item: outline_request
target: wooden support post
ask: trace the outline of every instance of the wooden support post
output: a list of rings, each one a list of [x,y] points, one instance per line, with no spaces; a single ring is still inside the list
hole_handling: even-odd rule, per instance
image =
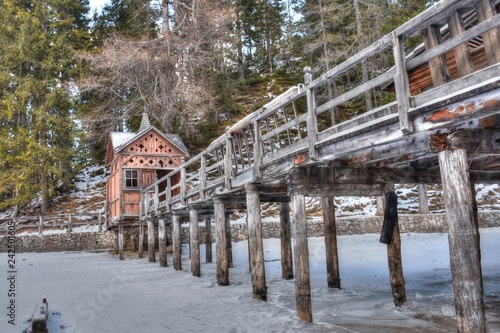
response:
[[[153,263],[156,262],[155,243],[155,228],[153,220],[150,217],[147,221],[148,235],[148,260]]]
[[[43,217],[41,216],[39,216],[39,218],[38,233],[41,235],[43,232]]]
[[[286,280],[293,279],[293,268],[292,255],[291,240],[290,211],[288,202],[281,202],[280,205],[280,210],[279,214],[280,218],[280,225],[281,247],[281,258],[282,274],[282,278]]]
[[[495,28],[490,30],[482,35],[484,48],[489,66],[500,62],[500,52],[498,51],[500,47],[500,27]],[[495,4],[493,0],[479,0],[476,6],[476,11],[477,17],[479,22],[482,22],[492,17],[496,14]]]
[[[119,254],[119,235],[118,230],[114,230],[114,255]]]
[[[385,201],[385,197],[383,196],[377,196],[376,199],[376,216],[382,216],[384,215]]]
[[[143,258],[144,239],[144,226],[142,223],[139,227],[139,237],[138,252],[138,256],[139,258]]]
[[[477,213],[475,205],[475,194],[472,190],[472,186],[468,170],[468,163],[466,151],[461,149],[442,151],[438,154],[445,202],[445,215],[448,226],[448,234],[450,253],[450,260],[454,292],[457,326],[457,331],[462,333],[477,332],[486,332],[486,327],[484,309],[483,288],[479,232]]]
[[[123,260],[125,259],[124,254],[124,236],[123,225],[119,225],[119,233],[118,237],[119,241],[118,240],[119,246],[119,260]]]
[[[99,212],[98,219],[98,232],[101,232],[102,230],[102,214],[103,213]]]
[[[216,255],[217,277],[217,283],[222,286],[229,285],[229,266],[227,242],[227,234],[226,229],[227,225],[225,219],[226,219],[225,208],[225,203],[215,198],[214,203],[215,231],[216,233]]]
[[[72,214],[69,214],[68,219],[68,224],[67,233],[72,233]]]
[[[427,191],[427,186],[424,184],[418,184],[419,205],[419,213],[422,214],[429,214],[428,198]]]
[[[205,220],[206,235],[205,242],[206,262],[207,263],[212,263],[212,237],[211,218],[209,217],[208,216]]]
[[[321,199],[323,211],[324,225],[324,235],[326,259],[327,275],[327,283],[329,288],[341,288],[341,282],[339,268],[336,225],[334,199],[333,197],[322,197]]]
[[[305,321],[309,322],[313,321],[312,315],[311,296],[310,278],[309,255],[307,233],[307,224],[306,215],[305,196],[301,194],[294,194],[291,198],[292,208],[293,212],[292,217],[292,235],[294,247],[295,282],[296,294],[296,309],[298,318]]]
[[[248,231],[249,237],[250,262],[252,282],[253,298],[267,301],[267,290],[265,273],[264,256],[263,241],[262,237],[261,212],[259,196],[258,190],[256,185],[248,182],[245,186],[247,205]]]
[[[227,244],[228,258],[228,262],[229,268],[233,268],[233,264],[232,247],[232,242],[231,227],[230,218],[231,214],[226,214],[225,220],[226,224],[226,234],[227,234],[226,238]]]
[[[180,224],[181,220],[181,215],[172,215],[172,231],[173,235],[172,237],[173,259],[173,266],[175,270],[182,270],[182,264],[181,257],[182,247],[181,228]]]
[[[198,211],[192,208],[189,213],[190,219],[190,242],[191,264],[191,272],[194,276],[199,277],[201,276],[200,256],[199,241],[199,231]]]
[[[401,254],[401,242],[398,223],[397,202],[398,198],[395,192],[392,184],[387,186],[386,203],[384,217],[384,222],[380,242],[387,244],[387,251],[390,280],[393,298],[394,303],[396,307],[400,307],[406,304],[406,293]]]
[[[165,219],[161,218],[158,221],[159,246],[159,255],[160,267],[167,267],[168,265],[167,261],[166,238],[166,224]]]

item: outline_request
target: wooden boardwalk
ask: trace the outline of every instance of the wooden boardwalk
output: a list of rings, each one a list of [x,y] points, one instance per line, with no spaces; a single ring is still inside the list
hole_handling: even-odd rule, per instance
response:
[[[500,178],[500,48],[499,35],[500,15],[496,14],[495,0],[443,0],[335,68],[313,80],[309,69],[305,69],[304,84],[299,84],[229,128],[225,134],[213,142],[202,152],[143,191],[141,201],[141,221],[147,221],[150,244],[154,244],[154,224],[158,224],[160,236],[160,262],[164,257],[165,224],[172,223],[175,270],[180,268],[180,220],[190,220],[192,273],[200,276],[198,225],[200,219],[213,216],[216,220],[217,280],[221,286],[229,283],[228,270],[231,264],[227,213],[233,208],[247,208],[250,260],[254,298],[267,300],[265,277],[260,212],[260,202],[279,202],[282,227],[284,279],[293,277],[290,238],[293,237],[297,309],[298,318],[312,322],[305,209],[305,196],[321,197],[325,214],[325,236],[329,287],[340,287],[332,197],[338,196],[381,196],[387,199],[385,219],[388,233],[388,258],[395,305],[400,306],[406,302],[402,270],[396,208],[392,183],[442,183],[444,188],[457,316],[457,327],[460,332],[486,332],[476,208],[472,187],[475,182],[498,182]],[[365,64],[390,55],[390,64],[379,70],[378,75],[345,91],[337,91],[329,97],[328,90],[347,73],[358,71]],[[371,110],[359,110],[349,119],[332,119],[331,113],[366,93],[385,96],[376,102],[389,101]],[[412,94],[413,71],[428,65],[432,86]],[[405,42],[418,34],[423,34],[425,51],[406,54]],[[172,187],[170,180],[180,174],[182,182]],[[481,65],[471,57],[472,53],[483,56]],[[451,64],[444,57],[452,54]]]

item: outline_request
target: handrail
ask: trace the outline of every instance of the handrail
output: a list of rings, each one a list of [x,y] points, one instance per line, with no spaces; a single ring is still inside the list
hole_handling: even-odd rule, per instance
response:
[[[215,191],[228,191],[235,187],[241,187],[245,182],[258,180],[262,170],[277,160],[304,153],[312,160],[317,159],[317,148],[335,138],[342,138],[353,131],[368,128],[375,122],[387,124],[399,121],[400,130],[404,135],[413,132],[411,112],[424,102],[410,94],[408,72],[435,59],[500,25],[500,15],[496,15],[468,28],[456,36],[451,36],[436,46],[417,55],[407,56],[404,38],[433,27],[443,27],[441,34],[449,30],[447,26],[451,16],[469,11],[480,4],[480,0],[442,0],[340,64],[313,80],[307,71],[304,83],[291,88],[265,105],[228,128],[226,132],[214,141],[204,150],[142,191],[143,215],[158,210],[159,205],[168,212],[174,207],[182,207],[198,200],[204,200]],[[381,90],[394,81],[395,93],[387,93],[388,99],[384,105],[377,105],[375,109],[354,116],[339,123],[326,119],[327,113],[364,94],[375,89]],[[347,91],[335,93],[325,97],[322,91],[333,81],[384,52],[384,58],[392,57],[391,61],[381,66],[378,72],[366,82],[361,81]],[[427,96],[437,96],[441,93],[459,90],[461,82],[451,89],[452,84],[434,87],[435,91]],[[168,182],[164,192],[153,193],[155,186]],[[482,72],[487,76],[496,75],[497,71],[493,69]],[[177,184],[171,182],[179,173],[183,180]],[[159,202],[150,196],[162,196],[163,200]]]

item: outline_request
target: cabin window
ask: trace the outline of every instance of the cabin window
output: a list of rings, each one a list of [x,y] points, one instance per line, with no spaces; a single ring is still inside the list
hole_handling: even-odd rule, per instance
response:
[[[137,188],[139,187],[138,176],[138,171],[136,170],[125,170],[125,187],[128,188]]]

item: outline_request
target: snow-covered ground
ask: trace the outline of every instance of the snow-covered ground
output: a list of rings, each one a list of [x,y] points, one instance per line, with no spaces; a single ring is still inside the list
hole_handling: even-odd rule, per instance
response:
[[[49,304],[49,333],[86,333],[109,332],[113,333],[186,332],[427,332],[456,332],[453,299],[446,234],[402,234],[403,263],[409,304],[403,308],[394,308],[390,290],[385,245],[378,243],[378,234],[339,236],[340,266],[343,290],[333,290],[326,287],[324,238],[309,238],[314,323],[309,324],[296,319],[294,281],[283,281],[281,277],[279,239],[264,239],[268,303],[252,299],[246,241],[233,243],[234,268],[230,270],[230,286],[217,286],[215,263],[202,264],[202,277],[191,276],[187,248],[183,247],[183,271],[174,271],[169,256],[169,267],[161,268],[158,263],[148,263],[147,259],[127,259],[122,261],[107,253],[72,253],[16,254],[16,327],[7,324],[6,309],[8,305],[6,285],[8,257],[5,253],[0,255],[0,269],[3,275],[0,292],[0,306],[3,310],[0,319],[0,332],[22,332],[30,326],[29,319],[36,304],[46,297]],[[500,228],[481,230],[482,261],[484,278],[485,302],[489,332],[500,332]],[[203,244],[201,248],[202,262],[205,254]]]

